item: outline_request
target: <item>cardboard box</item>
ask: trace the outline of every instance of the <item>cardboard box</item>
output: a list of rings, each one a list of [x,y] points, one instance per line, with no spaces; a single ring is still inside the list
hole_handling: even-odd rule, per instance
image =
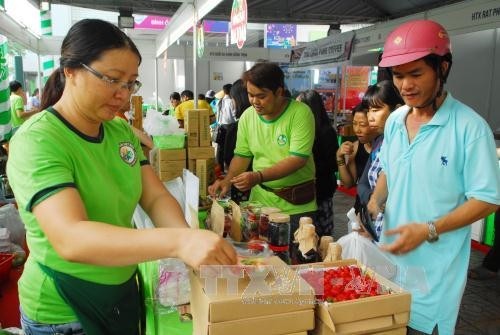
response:
[[[158,152],[158,160],[161,161],[181,161],[179,160],[185,161],[187,152],[186,149],[159,149]]]
[[[187,161],[188,165],[187,166],[188,170],[194,174],[196,174],[196,159],[188,159]]]
[[[268,259],[269,268],[264,271],[266,287],[253,294],[249,294],[247,289],[252,289],[251,281],[248,276],[238,279],[233,292],[228,287],[228,281],[223,278],[211,279],[210,283],[215,286],[205,285],[205,279],[201,278],[198,273],[191,272],[191,309],[193,316],[194,334],[226,335],[263,334],[275,335],[306,331],[314,328],[314,295],[311,287],[299,276],[277,257],[272,257]]]
[[[386,334],[387,331],[401,328],[405,328],[409,320],[409,315],[411,300],[411,294],[405,291],[394,283],[370,270],[370,275],[380,284],[392,290],[391,294],[370,297],[333,303],[324,303],[316,305],[316,318],[322,321],[329,331],[321,333],[330,335],[343,334]],[[336,267],[346,265],[357,265],[361,267],[363,266],[354,259],[350,259],[329,263],[317,263],[310,265],[317,268],[325,268]]]
[[[213,147],[189,147],[188,150],[188,159],[206,159],[215,158],[215,148]]]
[[[309,333],[312,335],[333,335],[338,334],[340,333],[336,333],[318,318],[316,318],[315,321],[315,326],[314,330]],[[356,334],[379,335],[405,335],[407,334],[407,330],[406,326],[398,328],[397,328],[384,331],[367,333],[363,332],[359,333],[354,333]]]
[[[199,110],[193,109],[195,110],[189,110],[185,112],[184,119],[184,127],[187,135],[187,139],[188,147],[197,147],[199,144]]]
[[[314,329],[314,311],[310,309],[306,310],[279,314],[271,314],[266,316],[242,319],[224,322],[207,324],[207,326],[202,328],[197,326],[197,322],[193,320],[193,335],[232,335],[236,334],[241,335],[278,335],[294,333],[298,332],[307,334],[307,330]]]
[[[183,170],[186,166],[186,161],[184,160],[182,161],[161,161],[158,166],[159,168],[157,171],[159,178],[163,181],[167,181],[173,179],[177,177],[182,177]]]
[[[210,114],[213,112],[206,109],[202,109],[199,113],[200,113],[199,118],[199,146],[202,147],[208,147],[212,145],[211,139],[210,128]]]
[[[195,175],[200,179],[199,185],[200,193],[200,197],[205,198],[208,193],[208,186],[212,184],[215,179],[215,161],[214,157],[209,159],[196,159],[196,171]]]

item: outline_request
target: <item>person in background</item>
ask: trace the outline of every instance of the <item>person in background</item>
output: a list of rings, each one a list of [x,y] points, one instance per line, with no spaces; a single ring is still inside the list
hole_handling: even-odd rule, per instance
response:
[[[175,109],[181,102],[181,97],[179,93],[177,92],[172,92],[170,95],[169,99],[170,101],[170,107],[162,114],[167,115],[172,115],[172,117],[175,113]]]
[[[208,90],[205,95],[205,100],[208,102],[212,109],[212,111],[214,115],[214,119],[211,123],[215,122],[215,116],[217,113],[217,105],[219,100],[216,97],[216,92],[212,90]]]
[[[408,334],[453,334],[466,281],[470,254],[471,224],[497,210],[500,203],[500,175],[492,132],[485,120],[469,107],[453,97],[444,87],[452,65],[452,57],[448,33],[439,23],[429,20],[411,20],[399,26],[386,37],[382,59],[378,66],[391,68],[393,80],[406,105],[401,107],[390,115],[385,125],[384,140],[380,153],[382,170],[368,206],[373,217],[385,207],[381,248],[388,252],[400,272],[395,281],[412,294]]]
[[[180,128],[184,128],[184,119],[186,111],[190,110],[195,109],[194,100],[194,95],[192,91],[188,90],[184,90],[181,94],[181,102],[175,109],[175,116],[179,123]],[[204,100],[198,100],[198,105],[197,109],[206,109],[211,111],[211,106]]]
[[[314,183],[315,173],[314,160],[312,152],[315,130],[314,117],[308,105],[283,97],[284,73],[276,63],[258,63],[249,70],[243,73],[242,79],[246,87],[251,105],[242,115],[238,124],[237,140],[233,158],[225,178],[216,180],[209,188],[210,196],[220,197],[228,193],[232,185],[243,191],[251,190],[250,201],[257,201],[268,207],[279,207],[282,212],[290,215],[291,237],[297,228],[300,217],[307,216],[314,218],[317,209]],[[284,188],[291,190],[286,194],[278,192]],[[252,162],[252,172],[247,170]]]
[[[313,153],[316,170],[315,176],[316,180],[316,201],[318,209],[314,223],[318,236],[333,236],[334,219],[333,206],[333,198],[337,185],[335,174],[338,170],[336,160],[336,153],[339,147],[336,132],[331,125],[323,103],[322,98],[318,92],[314,90],[308,90],[300,93],[297,97],[297,101],[301,101],[309,106],[314,115],[315,123],[315,138],[313,148]]]
[[[15,133],[18,129],[24,122],[26,120],[33,115],[39,111],[37,110],[29,111],[25,111],[24,105],[27,105],[27,100],[26,93],[23,88],[22,84],[18,81],[13,81],[9,82],[10,96],[11,118],[13,133]]]
[[[239,120],[245,110],[251,106],[250,102],[248,98],[248,93],[242,80],[238,78],[232,85],[230,92],[231,97],[233,101],[236,112],[237,121],[227,128],[224,146],[224,162],[226,167],[230,166],[231,161],[234,156],[234,151],[236,146],[238,126]],[[250,194],[249,190],[242,192],[232,185],[231,192],[231,198],[237,203],[248,200]]]
[[[219,102],[218,107],[218,112],[217,121],[220,125],[219,134],[217,137],[217,144],[216,161],[226,172],[226,168],[224,163],[225,151],[224,153],[225,145],[225,141],[226,135],[228,128],[238,120],[236,116],[236,110],[232,99],[230,93],[231,87],[232,89],[232,84],[224,84],[223,88],[224,96]]]
[[[384,137],[384,128],[388,117],[393,111],[404,104],[404,103],[398,91],[391,81],[386,80],[373,85],[369,86],[365,93],[363,98],[366,102],[368,106],[368,111],[367,115],[370,128],[374,131],[376,137],[373,141],[372,146],[372,150],[361,177],[357,185],[357,191],[362,205],[367,205],[381,171],[380,157],[379,156]],[[378,239],[382,230],[383,220],[383,214],[380,212],[374,222],[374,232],[377,234],[376,239]]]
[[[31,95],[28,99],[28,109],[31,111],[39,111],[40,109],[40,97],[39,90],[37,87],[33,92],[32,97]]]
[[[235,248],[211,231],[190,229],[179,205],[155,174],[141,150],[139,141],[127,123],[115,115],[139,88],[138,73],[141,56],[133,41],[117,27],[108,22],[95,19],[85,19],[74,23],[63,40],[61,48],[60,66],[44,91],[41,99],[50,106],[28,120],[11,139],[7,173],[19,207],[19,212],[27,230],[27,241],[30,253],[18,285],[19,289],[22,328],[26,334],[62,333],[67,334],[139,334],[142,301],[137,285],[137,263],[172,257],[178,258],[195,269],[201,265],[236,264]],[[132,224],[132,216],[139,203],[157,228],[136,230]],[[48,97],[61,97],[51,102]]]
[[[495,214],[494,221],[494,238],[492,247],[484,258],[482,264],[474,268],[468,270],[468,279],[475,279],[480,280],[496,278],[500,267],[500,209],[498,209]],[[496,147],[497,158],[500,160],[500,148]],[[499,135],[498,133],[495,133],[495,139],[498,139]],[[500,161],[499,162],[499,169],[500,167]]]
[[[340,181],[344,187],[349,188],[355,186],[358,182],[362,175],[372,149],[372,141],[377,134],[370,128],[367,116],[368,108],[365,99],[353,108],[353,130],[358,139],[354,142],[348,141],[344,141],[340,146],[336,154],[337,163]],[[358,214],[361,207],[361,202],[357,193],[354,207],[355,213]]]
[[[484,258],[481,265],[474,268],[468,270],[468,278],[478,280],[492,279],[497,277],[500,266],[500,210],[497,210],[495,214],[494,225],[494,239],[492,248],[488,252]]]

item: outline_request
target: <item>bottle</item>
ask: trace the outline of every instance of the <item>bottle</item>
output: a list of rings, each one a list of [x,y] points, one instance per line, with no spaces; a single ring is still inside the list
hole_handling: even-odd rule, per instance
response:
[[[286,263],[289,264],[291,263],[289,250],[290,232],[290,216],[286,214],[282,213],[273,213],[269,215],[268,238],[269,248],[279,257]]]

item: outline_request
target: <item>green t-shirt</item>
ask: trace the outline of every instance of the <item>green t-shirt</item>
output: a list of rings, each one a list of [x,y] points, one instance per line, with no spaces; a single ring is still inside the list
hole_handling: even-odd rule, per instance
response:
[[[12,127],[15,128],[20,126],[24,121],[18,114],[17,111],[19,110],[24,111],[24,103],[22,97],[19,96],[15,94],[11,94],[10,98],[11,110],[11,117]]]
[[[109,267],[70,262],[61,258],[51,245],[32,212],[33,206],[66,187],[73,187],[77,189],[84,203],[89,220],[104,222],[113,225],[132,228],[131,219],[142,192],[141,175],[141,165],[147,163],[139,142],[126,122],[119,118],[103,123],[99,137],[90,137],[83,134],[73,127],[54,110],[50,108],[30,118],[16,133],[11,140],[7,168],[9,181],[15,193],[21,217],[26,226],[28,246],[30,250],[30,255],[19,283],[19,290],[21,306],[29,318],[44,323],[62,323],[75,321],[76,317],[69,306],[61,299],[54,286],[52,279],[42,272],[37,262],[56,270],[89,281],[105,284],[117,284],[125,282],[136,271],[136,266]]]
[[[291,99],[284,112],[274,120],[268,121],[258,115],[252,105],[242,114],[238,126],[237,141],[234,153],[239,156],[253,159],[253,170],[258,171],[269,167],[290,156],[296,156],[307,158],[307,164],[293,173],[280,179],[263,183],[268,187],[276,189],[294,185],[315,179],[315,167],[312,154],[315,132],[314,116],[307,105]],[[287,214],[298,214],[317,210],[316,202],[312,201],[303,205],[294,205],[272,193],[263,189],[259,186],[254,186],[251,192],[250,200],[261,202],[264,206],[277,207]]]

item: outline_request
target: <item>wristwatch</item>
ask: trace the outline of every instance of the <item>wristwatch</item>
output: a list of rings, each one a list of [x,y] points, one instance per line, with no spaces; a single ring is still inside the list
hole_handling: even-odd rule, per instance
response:
[[[433,243],[439,240],[439,236],[436,230],[436,227],[434,222],[432,221],[428,221],[427,223],[429,231],[428,235],[427,240],[429,243]]]

